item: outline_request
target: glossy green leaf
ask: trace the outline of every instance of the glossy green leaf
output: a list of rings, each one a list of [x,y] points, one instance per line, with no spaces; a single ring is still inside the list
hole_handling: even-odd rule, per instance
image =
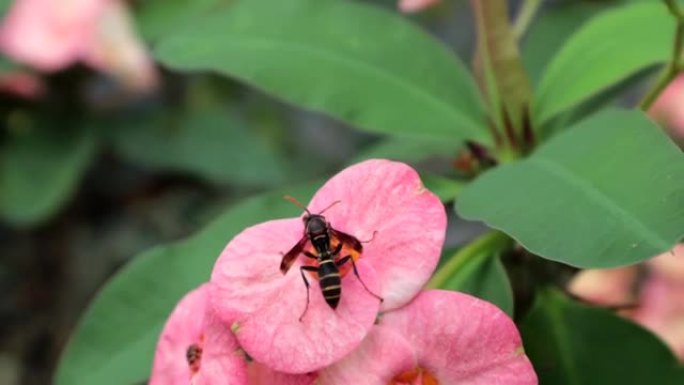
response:
[[[239,0],[218,9],[209,16],[162,39],[156,50],[156,57],[167,66],[182,71],[215,71],[245,82],[285,100],[313,110],[324,112],[364,129],[377,132],[411,134],[452,140],[466,138],[487,142],[488,136],[482,106],[472,78],[465,67],[451,51],[402,17],[369,5],[337,0],[295,0],[283,1],[261,0]]]
[[[184,294],[208,279],[215,260],[227,242],[245,227],[274,218],[298,216],[300,212],[296,207],[282,199],[282,193],[275,193],[251,199],[230,209],[199,234],[180,242],[155,248],[138,256],[118,273],[99,293],[83,317],[62,357],[56,376],[56,385],[128,385],[145,381],[150,371],[158,336],[169,313]],[[314,186],[286,191],[304,201],[312,195]]]
[[[214,109],[195,111],[186,116],[178,117],[172,114],[167,114],[144,120],[132,125],[122,125],[110,131],[116,148],[121,156],[132,161],[154,169],[185,172],[189,172],[214,181],[242,185],[276,185],[284,181],[285,173],[282,162],[253,129],[248,129],[234,120],[227,112]]]
[[[580,123],[543,145],[530,158],[492,170],[479,178],[462,191],[457,202],[458,212],[467,219],[480,220],[509,234],[532,252],[546,258],[581,267],[611,267],[639,262],[670,249],[684,234],[684,155],[655,124],[639,111],[612,111],[598,114]]]
[[[49,130],[33,126],[28,132],[16,134],[0,147],[0,217],[15,225],[24,226],[35,225],[54,215],[71,196],[95,153],[96,142],[92,132],[82,129],[71,129]]]
[[[186,25],[196,23],[195,19],[199,18],[226,4],[226,0],[147,0],[140,3],[135,13],[137,25],[143,37],[150,41],[156,41],[177,29],[181,25]]]
[[[462,142],[458,141],[451,141],[423,138],[395,136],[383,140],[376,144],[362,150],[351,163],[355,163],[363,160],[375,158],[381,158],[407,162],[417,162],[432,158],[438,157],[455,158],[462,146]]]
[[[421,178],[426,188],[439,197],[442,202],[450,202],[454,200],[462,189],[464,185],[464,182],[434,174],[425,173],[421,173]]]
[[[465,264],[443,285],[443,289],[458,291],[467,293],[497,305],[503,311],[512,316],[513,314],[513,292],[507,275],[505,269],[498,256],[484,255],[479,258],[473,258],[469,263]]]
[[[671,54],[675,29],[675,21],[661,2],[651,2],[630,5],[606,12],[586,23],[567,42],[550,63],[540,83],[534,108],[534,120],[540,125],[562,112],[578,104],[611,86],[648,67],[666,61]]]
[[[464,292],[485,300],[496,305],[505,312],[512,316],[514,303],[512,288],[506,271],[498,256],[500,252],[511,246],[510,238],[498,232],[490,232],[471,242],[455,252],[451,252],[442,256],[440,265],[436,273],[428,284],[428,288],[444,289]]]
[[[521,324],[521,331],[527,356],[531,359],[541,385],[595,385],[618,384],[647,384],[672,385],[684,383],[684,372],[669,349],[654,335],[637,325],[616,315],[611,311],[574,303],[557,291],[546,290],[539,293],[534,307]]]
[[[650,0],[612,0],[610,1],[565,1],[546,7],[542,7],[532,22],[523,39],[522,46],[523,61],[531,79],[536,84],[544,73],[544,69],[571,36],[583,26],[586,22],[608,10],[613,10],[620,6],[641,1],[653,2]]]

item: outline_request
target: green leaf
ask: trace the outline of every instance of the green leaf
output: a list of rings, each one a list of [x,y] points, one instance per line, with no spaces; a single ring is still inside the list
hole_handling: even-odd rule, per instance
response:
[[[183,295],[208,279],[215,260],[227,242],[246,227],[269,219],[299,215],[299,210],[282,199],[282,193],[275,193],[251,199],[233,207],[200,233],[186,240],[174,244],[157,247],[137,257],[117,274],[99,293],[83,317],[61,359],[56,376],[56,385],[128,385],[145,381],[149,374],[158,336],[168,315]],[[313,194],[314,185],[287,191],[304,202]]]
[[[52,217],[71,196],[94,155],[96,148],[96,141],[91,131],[83,129],[49,129],[38,127],[31,127],[28,132],[17,133],[0,148],[0,216],[5,220],[17,226],[28,226],[37,224]]]
[[[504,267],[498,255],[501,250],[510,246],[510,239],[497,231],[483,236],[467,245],[445,260],[427,287],[464,292],[493,303],[509,315],[513,316],[513,294],[510,282]]]
[[[560,385],[650,384],[671,385],[684,383],[684,373],[667,347],[652,334],[639,326],[614,314],[607,310],[574,303],[557,291],[546,290],[539,293],[534,307],[521,324],[521,331],[527,356],[531,359],[541,384]]]
[[[545,258],[583,267],[613,267],[639,262],[670,249],[684,234],[684,155],[655,124],[640,112],[611,110],[593,116],[546,143],[528,159],[500,167],[483,175],[461,191],[457,204],[458,212],[467,219],[480,220],[511,235],[530,251]]]
[[[462,142],[457,140],[453,141],[411,137],[398,136],[394,136],[380,141],[380,142],[362,150],[354,159],[351,163],[356,163],[366,159],[381,158],[407,162],[419,162],[431,158],[438,157],[455,158],[459,150],[462,146]]]
[[[123,157],[151,168],[163,170],[189,172],[214,181],[242,185],[253,185],[268,186],[283,183],[285,174],[281,161],[258,135],[235,121],[227,112],[216,109],[194,111],[179,118],[173,115],[164,114],[129,125],[121,125],[110,131],[117,150]]]
[[[534,120],[540,126],[558,114],[576,105],[611,86],[650,66],[666,61],[671,54],[675,29],[675,21],[661,2],[650,2],[624,6],[612,11],[606,12],[588,22],[576,33],[567,42],[549,65],[540,83],[535,103]]]
[[[439,197],[442,202],[448,202],[452,201],[456,198],[463,187],[463,182],[441,176],[435,174],[421,173],[421,178],[426,188]]]
[[[488,137],[483,109],[474,83],[466,68],[452,52],[403,18],[373,6],[338,0],[291,0],[287,1],[245,0],[236,1],[162,40],[156,50],[156,58],[172,68],[185,71],[212,70],[243,81],[285,100],[316,111],[324,112],[364,129],[377,132],[411,134],[452,140],[466,138],[487,143]]]
[[[195,22],[195,19],[207,14],[208,13],[226,3],[226,0],[147,0],[140,3],[135,15],[136,17],[136,25],[139,27],[141,35],[148,41],[156,41],[177,29],[179,25],[188,25]]]

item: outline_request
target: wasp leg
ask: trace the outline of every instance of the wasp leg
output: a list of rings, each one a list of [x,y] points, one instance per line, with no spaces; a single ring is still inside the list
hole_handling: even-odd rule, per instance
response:
[[[331,256],[332,255],[334,257],[338,255],[342,249],[343,245],[341,242],[340,242],[332,252]]]
[[[307,279],[306,278],[304,271],[314,271],[314,272],[318,270],[316,267],[312,266],[301,266],[300,268],[300,272],[303,280],[305,284],[307,292],[307,299],[305,308],[303,312],[299,318],[300,323],[301,322],[308,309],[310,297],[309,292],[310,285]]]
[[[369,290],[366,285],[361,278],[359,274],[354,260],[351,256],[352,255],[347,255],[335,263],[339,267],[350,261],[351,261],[353,269],[354,274],[367,292],[372,295],[378,299],[382,302],[384,299],[378,295]]]
[[[314,254],[308,251],[304,251],[303,254],[307,257],[313,259],[318,259],[318,257]]]

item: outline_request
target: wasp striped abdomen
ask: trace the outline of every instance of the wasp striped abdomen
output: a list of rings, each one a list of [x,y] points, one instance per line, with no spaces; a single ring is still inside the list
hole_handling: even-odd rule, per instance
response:
[[[331,308],[335,309],[340,301],[341,293],[341,279],[339,270],[333,260],[334,259],[322,259],[319,263],[318,273],[319,279],[319,284],[324,298],[326,302]]]

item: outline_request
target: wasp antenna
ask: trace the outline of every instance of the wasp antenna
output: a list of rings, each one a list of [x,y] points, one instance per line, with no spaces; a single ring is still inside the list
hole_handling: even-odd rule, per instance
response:
[[[341,203],[341,200],[337,200],[332,203],[324,209],[319,212],[318,215],[320,215],[322,214],[329,209],[339,203]]]
[[[311,214],[307,207],[305,206],[295,198],[289,195],[285,195],[283,198],[288,201],[305,210],[308,215],[312,215]]]
[[[379,231],[375,230],[372,235],[370,239],[369,240],[361,241],[359,242],[364,243],[369,243],[373,241],[375,237],[378,232]]]

